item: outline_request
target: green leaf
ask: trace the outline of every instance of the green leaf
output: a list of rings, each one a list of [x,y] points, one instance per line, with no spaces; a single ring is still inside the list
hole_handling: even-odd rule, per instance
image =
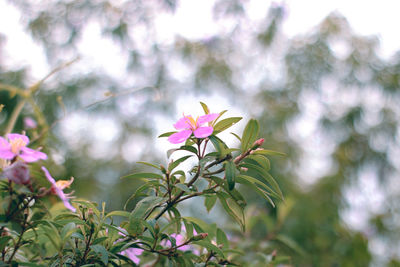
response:
[[[135,173],[133,174],[132,174],[121,177],[121,179],[131,178],[134,179],[143,179],[141,178],[148,179],[163,179],[163,176],[159,174],[151,173]]]
[[[158,205],[166,199],[162,197],[153,196],[149,196],[143,199],[138,202],[135,208],[131,213],[130,217],[141,219],[144,217],[149,210]]]
[[[243,232],[245,231],[245,220],[244,216],[243,209],[233,201],[232,201],[228,203],[229,199],[229,196],[225,193],[221,192],[217,192],[217,196],[222,206],[227,213],[240,225]]]
[[[215,195],[204,195],[205,197],[205,202],[204,204],[207,210],[207,212],[210,212],[211,210],[214,206],[216,202],[217,198],[217,196]]]
[[[231,152],[228,150],[228,146],[219,138],[214,135],[212,135],[208,137],[209,139],[212,143],[214,147],[218,153],[218,157],[221,158],[225,157],[225,156]]]
[[[212,230],[210,226],[202,220],[198,218],[192,217],[182,217],[182,219],[183,219],[190,222],[195,224],[199,226],[201,231],[199,232],[204,232],[208,233]]]
[[[113,211],[109,213],[104,217],[106,218],[114,216],[128,217],[127,218],[130,216],[130,213],[126,211]]]
[[[3,250],[7,245],[10,239],[11,241],[12,237],[10,236],[1,236],[0,239],[0,251],[4,251]]]
[[[188,159],[189,158],[193,156],[191,155],[187,156],[185,156],[176,160],[177,161],[173,161],[169,164],[168,168],[168,172],[169,170],[170,172],[175,168],[181,163]]]
[[[140,234],[144,231],[144,221],[146,220],[136,218],[134,217],[130,217],[127,229],[128,233],[133,236],[136,236]]]
[[[277,240],[281,242],[302,256],[304,256],[307,254],[305,250],[295,241],[289,237],[285,235],[281,234],[279,234],[274,238]]]
[[[205,240],[199,240],[201,241],[196,241],[192,242],[192,243],[200,246],[205,248],[210,252],[212,251],[222,258],[225,258],[225,255],[223,253],[221,249],[220,249],[216,246]]]
[[[217,234],[216,232],[217,242],[218,244],[223,245],[223,248],[227,248],[229,247],[229,243],[228,239],[226,235],[221,229],[217,228]]]
[[[183,146],[179,147],[181,148],[177,148],[169,149],[167,152],[167,158],[169,158],[174,152],[183,150],[193,153],[197,155],[197,149],[194,147],[190,145],[185,145]]]
[[[238,122],[243,118],[241,117],[230,117],[232,118],[227,118],[222,120],[215,124],[214,129],[214,133],[212,134],[217,134],[229,128]]]
[[[242,139],[236,134],[232,132],[229,132],[234,136],[241,142]]]
[[[173,134],[177,132],[178,131],[174,131],[170,132],[167,132],[162,134],[157,137],[159,138],[164,137],[168,137]]]
[[[278,184],[275,180],[266,170],[259,166],[252,164],[245,163],[240,165],[241,166],[248,168],[249,170],[253,170],[257,172],[265,181],[269,183],[274,192],[278,194],[278,199],[279,197],[282,201],[284,199],[283,195]]]
[[[61,229],[60,234],[63,241],[65,242],[65,240],[69,238],[74,232],[78,231],[78,228],[77,228],[75,223],[71,222],[69,223],[68,223]]]
[[[249,186],[255,191],[259,194],[265,199],[274,207],[275,207],[275,205],[272,199],[269,197],[270,193],[258,187],[256,184],[258,181],[263,187],[267,187],[263,183],[254,178],[249,176],[240,175],[236,177],[236,181],[241,184],[243,184]],[[249,181],[249,179],[245,179],[242,177],[246,177],[255,180],[256,182]]]
[[[201,102],[200,103],[201,105],[205,113],[205,114],[209,114],[210,112],[209,108],[208,107],[205,103]]]
[[[147,162],[140,161],[138,162],[137,163],[146,165],[157,169],[159,170],[162,169],[158,166]]]
[[[233,190],[235,185],[236,167],[235,163],[232,161],[228,161],[224,163],[225,171],[225,177],[227,181],[229,189],[229,190]]]
[[[270,161],[265,157],[261,155],[253,155],[255,154],[247,156],[249,157],[246,158],[249,159],[253,160],[267,171],[271,170],[270,169]]]
[[[191,193],[191,191],[188,187],[187,185],[183,184],[176,184],[175,187],[176,187],[187,193]]]
[[[108,237],[106,236],[102,237],[100,237],[95,239],[92,244],[93,245],[99,244],[108,239]]]
[[[95,253],[99,255],[102,262],[106,265],[108,264],[108,253],[104,246],[100,245],[96,244],[98,245],[91,245],[90,247]]]
[[[256,119],[250,119],[245,128],[242,136],[242,140],[241,149],[242,153],[245,153],[253,144],[256,140],[259,133],[259,125]]]
[[[261,150],[256,150],[252,153],[255,155],[271,155],[286,156],[286,154],[281,152],[271,150],[259,149]]]

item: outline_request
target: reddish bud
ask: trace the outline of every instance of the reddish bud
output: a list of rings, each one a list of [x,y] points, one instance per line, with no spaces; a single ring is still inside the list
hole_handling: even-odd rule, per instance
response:
[[[17,184],[23,184],[25,185],[30,183],[30,175],[28,166],[24,163],[20,161],[17,161],[12,164],[4,169],[3,172],[4,177],[8,178],[11,181]]]
[[[266,140],[263,138],[259,138],[261,139],[256,140],[253,145],[252,148],[252,150],[256,149],[261,146],[264,142]]]

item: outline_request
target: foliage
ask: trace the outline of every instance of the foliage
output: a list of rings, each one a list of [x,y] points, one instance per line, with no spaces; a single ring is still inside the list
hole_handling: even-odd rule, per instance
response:
[[[246,185],[274,205],[273,198],[283,200],[282,192],[273,177],[268,173],[270,166],[267,155],[279,152],[261,149],[264,139],[258,139],[259,126],[257,121],[253,119],[249,121],[242,134],[240,148],[229,148],[217,135],[242,119],[237,117],[219,120],[222,114],[208,114],[209,108],[202,102],[206,115],[194,120],[191,116],[186,116],[180,120],[185,126],[193,129],[183,145],[169,152],[169,157],[177,151],[184,151],[188,154],[170,161],[166,167],[145,162],[141,162],[155,172],[132,173],[121,178],[126,179],[139,179],[145,181],[129,198],[124,209],[107,212],[104,203],[99,207],[93,202],[77,199],[71,202],[71,195],[63,192],[74,181],[55,181],[45,167],[41,168],[51,185],[48,189],[43,182],[43,174],[36,171],[38,161],[47,158],[45,153],[26,148],[29,140],[25,135],[15,134],[8,134],[9,141],[1,139],[2,176],[8,180],[2,180],[0,186],[2,211],[0,215],[1,221],[1,264],[32,266],[133,266],[140,264],[150,264],[154,266],[237,266],[243,263],[242,256],[244,252],[231,246],[228,236],[224,230],[194,217],[182,216],[178,204],[192,198],[203,198],[206,209],[210,212],[218,199],[225,212],[245,231],[245,210],[246,202],[239,190],[238,184]],[[49,206],[48,199],[53,193],[59,196],[69,212],[57,205]],[[203,118],[207,118],[209,132],[201,138],[196,137]],[[275,258],[275,255],[262,255],[271,266],[278,264],[285,258]],[[196,158],[194,165],[189,171],[185,171],[180,165],[190,158]],[[275,238],[292,247],[299,247],[292,240],[279,235]],[[25,150],[38,157],[31,159],[21,152]],[[126,208],[131,201],[137,202],[132,210]],[[32,177],[27,170],[26,162],[31,165]],[[11,120],[8,129],[13,129],[15,121]],[[175,133],[168,132],[160,136],[165,137]],[[208,147],[209,143],[213,146],[213,151]],[[30,98],[29,92],[23,97]],[[178,122],[175,127],[179,129]]]
[[[21,10],[23,26],[45,50],[50,65],[54,67],[71,55],[81,55],[78,44],[85,36],[85,30],[94,23],[99,26],[103,39],[113,40],[126,62],[126,79],[119,79],[90,67],[90,71],[66,70],[33,94],[32,99],[43,113],[52,131],[39,132],[36,146],[46,140],[58,162],[61,156],[64,166],[48,161],[48,166],[62,177],[78,176],[74,190],[80,195],[89,196],[97,202],[106,201],[108,210],[117,210],[140,184],[140,179],[113,179],[135,170],[141,173],[149,173],[146,165],[133,163],[133,157],[153,162],[163,162],[155,151],[153,135],[157,132],[153,118],[170,116],[182,97],[194,94],[200,98],[219,95],[244,114],[255,118],[260,122],[260,132],[269,148],[285,152],[285,161],[269,158],[271,171],[285,195],[285,202],[272,207],[264,197],[248,184],[238,188],[250,207],[246,210],[247,226],[243,234],[226,222],[232,236],[230,243],[247,252],[243,257],[247,264],[261,265],[274,255],[271,243],[279,255],[288,255],[296,266],[337,266],[396,265],[399,261],[398,249],[399,231],[399,194],[397,188],[398,167],[399,83],[399,56],[383,57],[379,51],[379,37],[358,35],[340,14],[331,14],[312,30],[301,35],[288,38],[280,25],[288,14],[285,6],[274,4],[261,20],[253,20],[247,10],[253,1],[215,1],[214,15],[217,26],[226,26],[223,31],[203,39],[174,36],[169,44],[157,38],[157,18],[174,12],[180,1],[118,2],[105,0],[95,1],[49,1],[42,5],[31,0],[9,1]],[[97,118],[110,118],[122,129],[106,150],[105,158],[96,157],[91,152],[97,141],[86,134]],[[1,65],[0,82],[25,89],[30,80],[28,68],[22,67],[14,69]],[[5,105],[0,118],[0,124],[3,130],[21,98],[18,94],[12,98],[6,91],[0,91],[0,103]],[[73,134],[66,139],[62,119],[74,116],[89,117],[90,126],[78,131],[73,127]],[[139,140],[142,145],[134,149],[139,154],[128,159],[120,155],[131,139]],[[209,197],[207,204],[217,216],[216,221],[223,224],[225,217],[219,211],[218,197]],[[197,202],[181,206],[195,214],[199,212]],[[355,227],[349,223],[348,211],[363,225]],[[35,114],[35,108],[28,106],[22,111],[24,116]],[[22,116],[16,122],[16,133],[24,130]],[[178,66],[186,70],[186,76],[181,77]],[[145,28],[146,37],[136,34]],[[269,163],[257,158],[266,169]],[[255,170],[252,177],[263,179]],[[27,132],[34,137],[36,130],[32,129]],[[242,164],[257,164],[250,159]],[[238,189],[236,181],[241,178],[236,175],[234,189]],[[134,205],[133,201],[128,203],[129,210]],[[288,239],[300,245],[294,247]]]

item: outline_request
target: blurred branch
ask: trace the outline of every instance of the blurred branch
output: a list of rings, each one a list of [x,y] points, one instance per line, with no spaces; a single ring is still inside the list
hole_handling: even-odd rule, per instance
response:
[[[42,83],[54,74],[59,71],[69,66],[80,59],[76,58],[57,67],[50,72],[43,78],[36,83],[25,90],[11,85],[0,84],[0,89],[3,89],[9,91],[11,96],[14,94],[19,94],[23,98],[17,105],[13,111],[7,126],[4,134],[8,134],[12,131],[19,116],[23,108],[28,101],[32,106],[36,115],[40,125],[44,126],[46,123],[45,119],[42,113],[39,108],[34,101],[32,96],[39,88]]]

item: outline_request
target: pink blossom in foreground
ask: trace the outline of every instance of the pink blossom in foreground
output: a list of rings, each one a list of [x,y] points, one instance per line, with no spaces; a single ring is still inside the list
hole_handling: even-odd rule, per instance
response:
[[[121,252],[121,255],[127,256],[130,259],[137,265],[140,263],[140,260],[138,256],[140,256],[142,254],[143,250],[138,248],[129,248]]]
[[[30,176],[28,167],[24,162],[18,161],[3,169],[3,176],[13,182],[17,184],[25,184],[25,185],[30,183]]]
[[[212,121],[219,117],[220,114],[216,113],[213,113],[197,117],[195,121],[192,116],[185,116],[178,120],[174,125],[175,128],[180,131],[171,135],[168,139],[170,143],[177,144],[186,141],[193,133],[196,138],[205,138],[211,135],[213,131],[213,127],[209,126],[201,126],[204,124]]]
[[[33,162],[42,159],[47,159],[47,155],[45,153],[25,147],[29,144],[29,138],[25,135],[17,134],[13,133],[11,134],[7,134],[7,139],[0,137],[0,158],[8,160],[11,160],[18,156],[21,159],[26,162]]]
[[[58,195],[58,196],[63,202],[65,207],[74,212],[77,210],[69,203],[69,199],[71,198],[70,194],[65,194],[63,191],[64,189],[69,187],[72,183],[74,179],[72,177],[69,181],[67,180],[60,180],[56,182],[45,167],[43,166],[42,165],[42,169],[45,174],[45,175],[48,180],[52,185],[51,189],[52,193]]]
[[[25,117],[23,121],[25,129],[33,129],[37,127],[37,123],[36,122],[33,118],[29,117]]]

